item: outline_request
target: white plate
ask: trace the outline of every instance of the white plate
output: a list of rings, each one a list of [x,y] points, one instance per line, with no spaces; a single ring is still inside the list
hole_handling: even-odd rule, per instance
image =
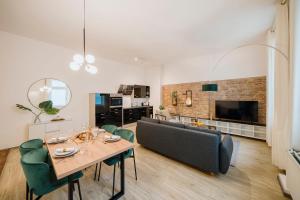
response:
[[[61,156],[69,154],[75,151],[75,147],[72,147],[68,148],[59,148],[55,149],[54,155],[55,154],[57,156]]]
[[[66,153],[65,151],[63,155],[63,153],[58,153],[54,152],[55,157],[59,158],[68,157],[73,155],[77,153],[78,151],[79,153],[79,148],[77,147],[75,147],[73,151],[70,151]]]

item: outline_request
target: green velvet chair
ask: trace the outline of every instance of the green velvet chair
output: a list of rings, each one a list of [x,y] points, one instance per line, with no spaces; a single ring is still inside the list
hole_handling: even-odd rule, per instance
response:
[[[82,172],[78,172],[71,175],[67,177],[57,180],[54,170],[47,162],[48,156],[48,151],[43,148],[38,148],[40,149],[33,150],[25,154],[21,158],[21,164],[28,184],[30,195],[30,200],[34,199],[33,198],[33,194],[39,196],[35,199],[40,199],[44,195],[49,193],[67,184],[71,181],[78,184],[79,196],[81,200],[81,194],[79,180],[83,175]],[[28,190],[25,198],[28,199]]]
[[[27,153],[31,151],[36,149],[43,148],[43,140],[39,139],[33,139],[22,143],[19,147],[19,150],[21,157]],[[26,200],[28,199],[29,187],[27,181],[26,184]]]
[[[27,153],[33,150],[38,149],[43,147],[43,140],[39,139],[32,139],[34,140],[30,140],[25,142],[20,145],[19,149],[21,156],[22,156]]]
[[[134,142],[134,134],[131,130],[125,129],[118,129],[114,131],[114,135],[118,135],[122,137],[121,138],[126,140],[132,143]],[[120,158],[119,156],[115,156],[113,157],[108,159],[102,162],[110,166],[114,165],[113,179],[113,183],[112,196],[114,195],[115,181],[115,172],[116,164],[119,164],[120,162]],[[124,152],[124,159],[129,158],[133,158],[134,163],[135,177],[136,181],[137,179],[137,175],[136,166],[134,149],[131,149],[126,152]],[[102,163],[101,161],[100,163],[98,177],[98,182],[100,179],[101,167]],[[95,174],[94,176],[94,180],[96,179],[97,165],[96,166]]]
[[[113,134],[115,130],[119,129],[118,128],[117,126],[113,125],[102,125],[104,126],[100,127],[108,132]]]

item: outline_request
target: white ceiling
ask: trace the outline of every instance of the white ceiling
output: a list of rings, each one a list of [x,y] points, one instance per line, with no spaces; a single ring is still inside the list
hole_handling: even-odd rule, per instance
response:
[[[89,52],[108,58],[120,61],[132,60],[137,56],[148,62],[162,64],[214,52],[256,40],[262,37],[271,26],[274,18],[276,0],[86,0],[87,8],[87,46]],[[80,50],[82,45],[82,18],[83,0],[0,0],[0,30],[17,34],[74,49]]]

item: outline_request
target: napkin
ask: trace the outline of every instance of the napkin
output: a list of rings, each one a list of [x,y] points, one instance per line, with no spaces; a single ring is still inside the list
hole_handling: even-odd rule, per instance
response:
[[[54,137],[56,138],[52,138],[48,141],[51,142],[56,142],[63,141],[67,140],[67,137]]]
[[[104,135],[105,139],[109,140],[113,140],[120,139],[120,136],[116,135],[110,135],[112,136],[105,135],[105,137]]]
[[[71,152],[75,151],[75,148],[74,147],[71,147],[67,148],[57,148],[55,151],[58,153]]]

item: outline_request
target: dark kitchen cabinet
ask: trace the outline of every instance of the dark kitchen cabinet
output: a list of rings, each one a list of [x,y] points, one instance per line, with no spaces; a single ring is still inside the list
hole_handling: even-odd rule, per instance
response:
[[[112,108],[114,109],[110,109],[108,112],[98,113],[96,115],[96,126],[100,127],[106,124],[110,124],[118,126],[122,126],[122,108]]]
[[[108,124],[110,120],[109,119],[109,114],[107,113],[97,113],[95,117],[95,122],[97,127],[100,127],[105,124]]]
[[[134,85],[134,98],[149,98],[150,96],[150,86]]]
[[[125,121],[122,123],[126,124],[133,123],[139,120],[143,117],[151,117],[153,114],[153,107],[151,106],[147,107],[140,107],[134,108],[124,109],[123,113],[124,115],[123,120]]]
[[[124,109],[123,113],[124,117],[123,116],[124,124],[127,124],[135,122],[133,115],[133,110],[135,109]]]

